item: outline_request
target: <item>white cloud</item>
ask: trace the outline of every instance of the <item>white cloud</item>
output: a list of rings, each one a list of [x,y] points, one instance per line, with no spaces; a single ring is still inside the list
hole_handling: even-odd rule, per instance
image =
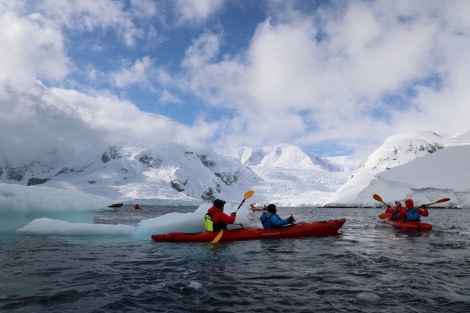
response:
[[[135,16],[130,13],[138,14],[136,17],[148,16],[155,13],[155,7],[150,3],[143,1],[132,1],[130,11],[124,11],[124,3],[120,1],[104,0],[83,0],[79,1],[67,0],[63,1],[47,0],[42,0],[29,4],[32,10],[36,10],[46,17],[50,20],[56,22],[58,27],[63,27],[71,30],[85,32],[91,32],[98,29],[115,31],[116,33],[126,45],[131,47],[135,45],[137,39],[145,37],[143,30],[136,27],[132,20]],[[141,9],[146,8],[146,10]]]
[[[277,1],[269,10],[270,17],[259,23],[249,42],[235,50],[224,50],[233,43],[227,41],[229,31],[212,18],[224,9],[224,1],[197,1],[159,2],[132,0],[127,7],[122,1],[60,1],[45,0],[30,2],[3,2],[0,6],[0,79],[1,131],[8,132],[15,128],[15,134],[8,143],[9,147],[39,146],[38,142],[62,143],[82,149],[118,139],[153,141],[155,137],[201,143],[216,137],[221,145],[260,145],[284,142],[312,145],[331,140],[359,150],[372,151],[390,134],[418,129],[432,130],[445,135],[463,132],[468,129],[468,74],[470,70],[470,21],[467,17],[470,3],[465,1],[351,1],[321,5],[314,11],[295,9],[296,2]],[[201,103],[207,113],[212,107],[219,116],[206,114],[214,123],[203,122],[201,115],[191,128],[160,116],[139,111],[131,102],[120,100],[113,93],[116,86],[125,99],[127,86],[141,85],[143,92],[154,94],[159,90],[162,102],[184,103],[186,97],[193,100],[188,106]],[[90,42],[101,48],[100,56],[109,56],[109,46],[119,47],[106,67],[88,60],[81,69],[68,49],[70,34],[94,37]],[[176,26],[203,26],[190,31],[194,38],[182,59],[169,59],[173,51],[151,50],[162,46],[167,38],[172,38],[169,11],[178,15]],[[70,75],[77,67],[90,82],[74,81]],[[387,96],[402,98],[399,104],[383,100]],[[104,38],[115,36],[118,42],[105,42]],[[144,38],[155,38],[155,45],[144,42]],[[42,81],[43,85],[31,85],[34,80]],[[2,143],[11,139],[3,133]],[[74,90],[69,86],[79,86],[82,92]],[[91,135],[92,140],[82,139]]]
[[[153,70],[153,61],[147,56],[142,58],[135,61],[135,63],[130,66],[126,67],[125,65],[118,71],[110,74],[116,86],[121,87],[126,87],[130,85],[141,83],[145,85],[150,86],[149,80],[149,76]]]
[[[30,79],[30,77],[40,77],[50,80],[62,80],[68,73],[68,65],[69,61],[65,53],[63,45],[63,39],[60,30],[46,20],[40,14],[33,14],[25,16],[20,16],[13,10],[16,9],[3,5],[0,9],[0,81],[7,80],[12,81]]]
[[[196,1],[190,0],[175,0],[175,9],[177,13],[177,17],[179,21],[179,24],[186,24],[201,23],[221,8],[225,0],[200,0]]]
[[[315,15],[289,11],[293,6],[288,5],[278,12],[259,25],[247,51],[238,55],[224,54],[220,35],[205,34],[188,49],[185,61],[190,89],[207,103],[234,109],[238,116],[225,125],[226,129],[221,139],[231,143],[261,144],[275,140],[286,140],[306,144],[314,144],[326,140],[341,141],[352,147],[359,147],[365,143],[371,145],[369,152],[391,133],[413,129],[435,130],[445,135],[463,131],[468,127],[463,100],[469,98],[470,92],[465,86],[465,74],[470,70],[467,53],[470,43],[469,20],[464,18],[461,12],[468,8],[468,4],[456,1],[445,3],[437,2],[423,3],[399,1],[395,7],[386,1],[364,2],[354,0],[340,10],[331,11],[332,7],[324,7]],[[384,102],[384,96],[393,95],[404,98],[398,106]],[[442,80],[443,88],[439,90],[427,85],[425,80],[436,78]]]
[[[96,152],[112,144],[131,142],[135,144],[141,143],[150,146],[157,146],[161,143],[172,142],[190,146],[195,145],[203,145],[207,137],[212,136],[213,126],[200,121],[192,127],[183,125],[163,116],[142,112],[128,101],[123,101],[106,94],[93,96],[66,89],[56,88],[49,88],[37,83],[33,85],[11,86],[0,91],[0,100],[2,107],[2,114],[0,118],[0,141],[2,145],[2,156],[10,160],[24,161],[35,155],[40,155],[47,151],[51,151],[60,156],[72,153],[86,153],[92,150]]]
[[[182,103],[183,101],[170,93],[167,89],[163,89],[161,93],[158,101],[162,103]]]

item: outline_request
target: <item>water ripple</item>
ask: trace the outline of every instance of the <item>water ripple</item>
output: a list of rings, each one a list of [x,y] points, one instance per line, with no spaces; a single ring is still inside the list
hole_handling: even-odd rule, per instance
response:
[[[470,236],[461,236],[470,221],[470,213],[464,210],[432,212],[434,228],[430,233],[409,234],[395,229],[377,219],[381,211],[372,209],[331,209],[299,208],[292,211],[304,219],[316,220],[346,216],[348,220],[339,235],[312,238],[221,243],[217,244],[195,243],[157,243],[129,238],[92,238],[30,237],[19,235],[2,238],[0,244],[0,311],[11,312],[249,312],[441,312],[467,312],[470,308],[469,276],[470,268]]]

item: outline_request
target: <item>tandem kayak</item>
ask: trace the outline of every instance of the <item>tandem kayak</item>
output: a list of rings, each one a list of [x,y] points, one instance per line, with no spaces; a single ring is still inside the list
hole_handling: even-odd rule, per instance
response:
[[[387,218],[383,220],[386,223],[394,226],[399,228],[411,230],[423,231],[427,231],[432,229],[432,224],[425,223],[418,221],[411,221],[393,220],[389,219],[391,218]]]
[[[343,217],[342,219],[322,221],[317,221],[309,223],[302,222],[294,225],[287,226],[280,228],[242,228],[234,230],[225,230],[219,241],[233,241],[284,238],[293,238],[336,234],[346,221]],[[155,241],[191,242],[210,242],[217,236],[218,232],[207,232],[191,233],[171,232],[173,233],[161,234],[155,234],[150,237]]]

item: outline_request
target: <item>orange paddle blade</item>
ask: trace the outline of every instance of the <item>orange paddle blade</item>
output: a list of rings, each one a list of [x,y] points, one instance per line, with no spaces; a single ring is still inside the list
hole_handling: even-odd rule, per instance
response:
[[[380,202],[383,202],[382,198],[377,194],[374,194],[373,197],[374,199]]]
[[[384,213],[382,215],[381,213],[378,217],[381,219],[385,219],[388,218],[392,216],[392,214]]]

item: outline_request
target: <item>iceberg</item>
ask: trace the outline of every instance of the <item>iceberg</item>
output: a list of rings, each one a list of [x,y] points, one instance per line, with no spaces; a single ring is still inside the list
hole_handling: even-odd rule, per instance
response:
[[[62,220],[72,223],[92,223],[94,212],[110,204],[111,200],[107,198],[88,194],[80,191],[72,190],[59,189],[42,186],[26,186],[14,184],[8,184],[0,183],[0,232],[11,232],[21,227],[38,218],[46,218]]]

